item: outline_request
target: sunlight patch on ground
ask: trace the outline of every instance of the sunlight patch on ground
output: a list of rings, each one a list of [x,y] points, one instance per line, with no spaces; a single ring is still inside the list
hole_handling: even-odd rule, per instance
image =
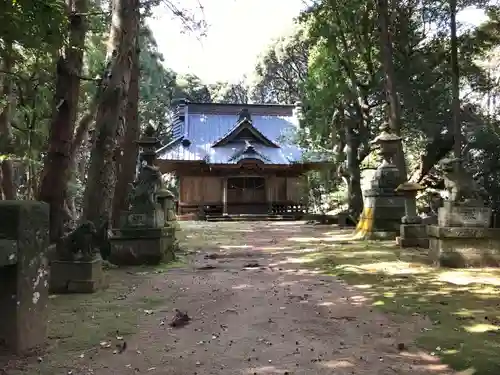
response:
[[[284,246],[280,246],[266,247],[259,247],[261,246],[255,248],[259,249],[258,250],[271,252],[276,251],[278,251],[292,249],[294,248]]]
[[[233,286],[232,289],[239,290],[247,289],[251,289],[255,287],[254,286],[250,284],[238,284],[240,285]]]
[[[356,296],[352,296],[349,298],[350,300],[355,302],[355,304],[360,304],[364,303],[368,301],[368,298],[366,296],[360,295],[354,295]]]
[[[442,272],[439,276],[439,280],[447,282],[452,284],[459,285],[467,285],[475,283],[478,284],[488,284],[498,286],[500,286],[500,275],[496,275],[484,270],[457,270],[455,271],[448,271]]]
[[[249,369],[244,373],[253,375],[257,374],[259,375],[266,374],[270,374],[274,375],[283,374],[287,372],[287,370],[283,369],[279,369],[273,366],[262,366],[264,367],[254,368]]]
[[[348,360],[333,360],[331,361],[327,361],[323,363],[323,366],[330,369],[337,369],[354,367],[354,364]]]
[[[500,330],[500,327],[495,325],[489,324],[475,324],[473,325],[464,327],[464,328],[467,332],[474,333],[475,333],[495,332]]]
[[[288,239],[288,241],[295,242],[303,243],[318,242],[325,241],[325,239],[324,238],[312,237],[292,237]]]
[[[315,261],[311,259],[297,258],[288,257],[288,258],[269,264],[269,266],[274,267],[281,265],[290,264],[303,264],[312,262]]]
[[[430,272],[430,268],[428,267],[413,263],[397,261],[391,262],[380,262],[362,265],[361,268],[366,270],[370,272],[382,272],[386,274],[393,275],[421,274]]]
[[[225,250],[236,249],[248,249],[253,248],[253,246],[247,245],[220,245],[220,248]]]
[[[371,284],[359,284],[361,285],[356,285],[353,287],[360,289],[369,289],[373,287],[373,285]]]

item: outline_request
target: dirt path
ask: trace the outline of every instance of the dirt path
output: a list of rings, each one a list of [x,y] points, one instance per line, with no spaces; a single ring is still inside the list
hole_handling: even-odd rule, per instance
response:
[[[370,302],[335,279],[316,274],[294,261],[298,253],[306,252],[316,239],[330,229],[296,224],[265,223],[185,224],[189,227],[183,232],[185,247],[198,251],[193,263],[186,268],[156,275],[147,283],[137,288],[136,293],[162,295],[165,300],[164,307],[144,315],[140,325],[140,333],[130,338],[123,354],[104,354],[88,363],[89,373],[97,375],[128,374],[200,375],[287,374],[305,375],[322,374],[450,374],[435,358],[418,352],[411,342],[426,323],[418,320],[397,325],[387,316],[370,308]],[[174,329],[168,326],[174,308],[187,311],[193,320],[186,327]],[[205,257],[215,252],[217,256],[212,259]],[[199,269],[210,264],[214,269]],[[399,344],[404,344],[405,349],[400,351]]]

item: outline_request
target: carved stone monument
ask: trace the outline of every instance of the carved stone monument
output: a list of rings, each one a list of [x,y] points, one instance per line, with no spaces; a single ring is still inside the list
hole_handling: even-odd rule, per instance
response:
[[[405,216],[402,216],[400,228],[400,236],[395,239],[401,248],[414,247],[429,248],[429,239],[427,235],[427,228],[417,213],[416,200],[416,196],[418,192],[424,189],[424,187],[417,183],[405,182],[397,187],[396,191],[402,194],[405,198]]]
[[[395,134],[391,133],[388,126],[385,125],[381,127],[381,133],[371,142],[379,147],[379,151],[382,161],[370,183],[370,188],[364,192],[364,205],[362,213],[354,234],[354,239],[395,239],[400,230],[401,219],[405,213],[405,199],[402,193],[396,191],[396,189],[403,181],[394,162],[394,158],[397,151],[400,146],[401,138]]]
[[[474,266],[500,266],[500,229],[489,228],[491,217],[491,209],[484,205],[482,197],[482,190],[466,172],[461,165],[461,159],[444,159],[441,164],[445,177],[445,184],[449,197],[438,211],[438,224],[429,226],[428,231],[430,239],[430,256],[435,263],[443,266],[460,268]]]
[[[103,225],[97,230],[92,222],[88,221],[84,221],[74,230],[63,237],[56,245],[56,259],[51,260],[50,267],[51,271],[50,278],[50,291],[53,293],[92,293],[107,286],[106,279],[103,270],[103,262],[99,250],[100,242],[101,237],[106,235],[107,231],[107,225]]]
[[[47,204],[34,201],[0,201],[0,303],[1,307],[0,314],[0,347],[5,346],[8,351],[20,354],[24,354],[43,347],[46,343],[47,333],[48,278],[49,272],[46,255],[49,237],[49,209]]]
[[[127,209],[121,214],[120,227],[113,230],[113,235],[110,241],[111,247],[110,262],[117,265],[157,264],[161,262],[173,260],[177,242],[175,234],[176,230],[175,215],[172,210],[174,199],[173,194],[164,187],[161,173],[154,163],[158,141],[154,135],[154,130],[151,126],[145,130],[144,136],[137,142],[142,150],[141,155],[142,162],[136,180],[129,187],[127,202]]]

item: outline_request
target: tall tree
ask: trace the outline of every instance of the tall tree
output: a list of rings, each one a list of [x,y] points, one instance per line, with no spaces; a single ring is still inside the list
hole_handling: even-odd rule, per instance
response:
[[[393,51],[392,42],[390,36],[390,20],[387,0],[377,0],[377,5],[379,24],[380,37],[381,55],[381,61],[385,76],[385,87],[388,104],[389,126],[396,135],[401,136],[400,117],[400,104],[395,81],[395,76],[393,62]],[[403,150],[400,146],[395,161],[401,177],[404,181],[407,177],[406,164]]]
[[[132,68],[132,58],[136,45],[139,0],[111,0],[112,18],[108,44],[107,63],[106,71],[101,83],[100,91],[101,99],[97,110],[94,140],[90,158],[87,183],[84,195],[83,217],[98,225],[111,219],[112,211],[112,205],[117,177],[117,157],[121,154],[120,141],[125,132],[125,112],[128,101],[128,93]]]
[[[457,7],[457,0],[450,0],[450,27],[451,49],[450,53],[452,85],[452,126],[450,130],[454,137],[454,145],[453,150],[456,158],[461,158],[462,151],[461,150],[461,136],[460,113],[461,112],[460,105],[460,87],[459,78],[458,52],[457,29],[456,21]]]
[[[125,117],[126,121],[126,128],[124,136],[121,142],[121,152],[118,156],[117,162],[118,166],[117,178],[113,203],[113,221],[115,225],[119,224],[120,212],[127,208],[124,207],[129,184],[134,181],[137,160],[138,156],[138,147],[136,142],[140,135],[139,110],[139,91],[140,69],[140,63],[139,59],[140,53],[140,39],[136,37],[136,45],[131,55],[131,60],[132,64]],[[134,32],[139,33],[139,23],[138,23]],[[138,14],[135,17],[140,18],[139,9],[135,9]]]
[[[305,26],[299,23],[291,32],[273,41],[265,50],[259,58],[254,71],[254,75],[251,79],[250,98],[252,102],[261,103],[291,104],[300,99],[301,93],[301,87],[307,77],[308,54],[309,50],[308,39]]]
[[[12,41],[5,40],[5,48],[1,52],[0,57],[3,62],[1,68],[3,75],[1,82],[2,88],[2,94],[3,102],[0,108],[0,157],[3,157],[0,161],[0,198],[2,195],[7,200],[11,200],[16,199],[16,191],[13,179],[13,166],[10,157],[14,153],[13,144],[13,137],[11,124],[11,120],[14,101],[12,89],[13,87],[11,74],[13,69],[14,51]]]
[[[209,85],[210,96],[214,102],[223,103],[244,104],[248,103],[249,99],[249,90],[243,79],[239,82],[235,83],[222,82],[218,82],[214,84]]]
[[[87,20],[88,4],[87,0],[75,0],[68,4],[69,23],[68,44],[57,61],[56,80],[56,87],[54,97],[54,106],[49,135],[49,148],[44,166],[39,195],[39,199],[50,204],[50,237],[52,241],[59,239],[63,233],[64,204],[66,199],[66,191],[72,165],[72,155],[73,135],[77,118],[81,79],[83,64],[83,54],[87,29]]]

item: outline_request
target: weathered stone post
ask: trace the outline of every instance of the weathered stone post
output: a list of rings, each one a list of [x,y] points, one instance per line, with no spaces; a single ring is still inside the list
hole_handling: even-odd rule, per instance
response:
[[[99,246],[102,246],[102,240],[107,240],[107,225],[103,225],[100,229],[96,229],[93,223],[88,221],[84,221],[73,231],[64,236],[56,245],[56,250],[55,259],[51,259],[50,266],[50,292],[59,294],[66,293],[93,293],[100,289],[107,288],[107,281],[103,269],[103,262],[99,250]]]
[[[161,173],[154,163],[156,156],[156,148],[159,142],[154,135],[154,130],[151,126],[145,130],[143,137],[137,142],[142,151],[140,157],[141,161],[140,172],[129,193],[127,209],[121,213],[120,227],[113,229],[113,235],[110,241],[111,247],[110,262],[117,265],[157,264],[161,262],[173,260],[175,256],[174,253],[177,246],[174,204],[174,195],[164,187]]]
[[[354,234],[354,239],[395,239],[400,229],[401,218],[403,217],[405,212],[404,197],[400,192],[396,192],[396,188],[403,182],[398,170],[394,162],[394,158],[401,144],[401,137],[391,133],[388,125],[381,126],[381,133],[371,142],[379,147],[379,151],[382,161],[370,183],[370,188],[364,192],[364,205],[362,213]]]
[[[47,332],[48,272],[46,253],[49,240],[49,209],[46,203],[31,201],[0,201],[0,320],[0,342],[4,342],[9,350],[19,354],[42,347],[46,344]]]
[[[404,195],[405,201],[405,216],[401,219],[400,236],[396,239],[401,248],[412,247],[417,247],[428,248],[429,242],[426,225],[422,223],[422,219],[417,215],[416,199],[417,193],[422,190],[424,190],[424,187],[417,183],[406,182],[397,186],[396,191]]]
[[[461,158],[443,159],[441,163],[445,179],[445,186],[448,191],[449,197],[438,211],[438,225],[429,225],[428,230],[430,241],[430,255],[434,263],[442,266],[459,268],[475,266],[500,266],[500,229],[490,228],[491,214],[491,209],[485,206],[481,194],[481,189],[467,173],[463,168]]]

